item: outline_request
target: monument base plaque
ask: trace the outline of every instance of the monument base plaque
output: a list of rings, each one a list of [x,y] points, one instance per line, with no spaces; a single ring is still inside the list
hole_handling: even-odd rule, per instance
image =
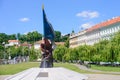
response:
[[[48,77],[48,72],[41,72],[36,76],[39,77]]]

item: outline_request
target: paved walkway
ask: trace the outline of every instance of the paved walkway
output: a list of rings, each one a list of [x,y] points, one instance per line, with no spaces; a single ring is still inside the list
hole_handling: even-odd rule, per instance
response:
[[[120,72],[107,72],[96,70],[91,69],[86,67],[82,65],[74,64],[75,65],[80,68],[80,69],[89,71],[93,72],[102,73],[100,72],[105,73],[105,74],[83,74],[89,78],[86,80],[120,80]],[[6,77],[10,77],[12,75],[0,75],[0,80],[4,80]],[[64,72],[63,74],[65,74]],[[59,72],[59,71],[58,70],[58,72]],[[107,73],[108,74],[106,74],[106,73]],[[116,74],[117,74],[117,75],[116,76]],[[31,80],[31,79],[30,78],[30,80]],[[64,79],[63,78],[63,80],[64,80]]]
[[[70,70],[60,67],[58,68],[31,68],[27,70],[21,72],[11,76],[5,79],[6,80],[87,80],[88,78],[88,77],[84,75]]]
[[[12,76],[10,75],[0,75],[0,80],[4,80],[6,78]]]
[[[88,68],[85,66],[77,64],[73,64],[75,65],[80,68],[80,69],[85,70],[92,72],[99,73],[103,73],[101,74],[85,74],[88,78],[88,80],[120,80],[120,72],[108,72],[97,70],[95,70]]]
[[[86,67],[86,66],[78,64],[73,64],[78,67],[82,70],[84,70],[92,72],[100,73],[109,74],[120,75],[120,72],[110,72],[106,71],[108,72],[104,71],[96,70],[89,68]]]
[[[88,80],[120,80],[120,75],[116,75],[106,74],[85,74],[88,78]]]
[[[106,74],[83,74],[85,75],[89,78],[86,80],[120,80],[120,75],[116,75]],[[4,79],[11,76],[9,75],[0,75],[0,80],[6,80]]]

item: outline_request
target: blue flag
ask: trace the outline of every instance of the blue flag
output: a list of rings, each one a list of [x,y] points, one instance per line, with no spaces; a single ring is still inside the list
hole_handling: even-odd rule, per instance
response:
[[[52,26],[48,21],[46,17],[46,15],[43,7],[42,11],[43,9],[43,21],[44,33],[44,38],[50,39],[52,43],[54,41],[55,35],[54,30]]]

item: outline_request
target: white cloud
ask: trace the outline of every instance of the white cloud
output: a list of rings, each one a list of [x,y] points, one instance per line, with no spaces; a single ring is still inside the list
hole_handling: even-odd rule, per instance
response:
[[[30,32],[33,32],[38,31],[34,29],[34,30],[24,32],[25,36],[26,35]]]
[[[95,18],[99,17],[99,13],[96,11],[83,11],[81,12],[76,14],[76,16],[85,18],[89,18],[92,19],[90,18]]]
[[[29,32],[26,32],[22,34],[26,35],[29,34],[27,33]]]
[[[20,18],[22,19],[18,19],[22,22],[27,22],[31,20],[28,18]]]
[[[92,27],[94,24],[92,22],[88,22],[83,24],[80,26],[80,29],[86,29]]]

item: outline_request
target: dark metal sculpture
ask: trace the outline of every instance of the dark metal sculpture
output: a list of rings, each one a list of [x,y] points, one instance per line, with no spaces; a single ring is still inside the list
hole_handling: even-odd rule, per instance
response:
[[[45,11],[44,10],[44,6],[42,6],[43,16],[43,27],[44,31],[43,29],[44,33],[44,38],[42,43],[41,44],[42,57],[42,61],[40,67],[41,68],[48,68],[53,67],[53,62],[52,49],[53,51],[52,47],[54,43],[55,33],[54,35],[54,30],[52,26],[48,21],[46,17]]]
[[[52,50],[52,45],[50,41],[51,40],[45,39],[44,38],[41,44],[42,58],[42,59],[41,63],[40,68],[49,68],[53,67],[53,57],[52,52],[53,48]]]

